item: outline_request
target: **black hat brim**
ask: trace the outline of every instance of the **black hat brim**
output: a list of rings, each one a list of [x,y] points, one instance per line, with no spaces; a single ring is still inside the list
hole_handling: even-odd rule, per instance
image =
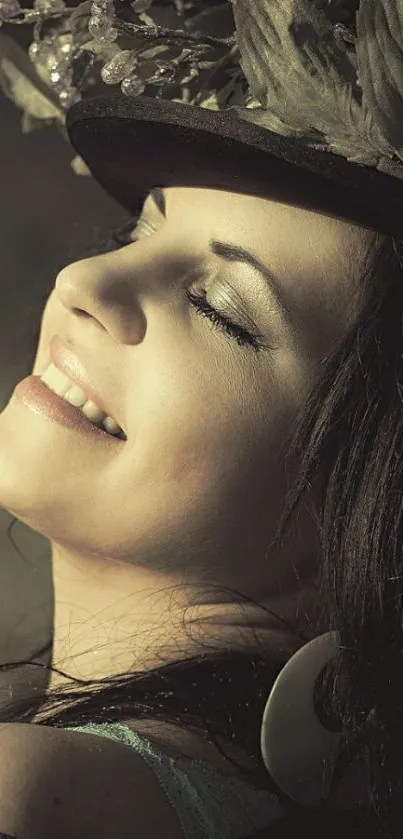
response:
[[[95,179],[120,205],[131,213],[137,214],[144,199],[153,186],[186,186],[221,189],[265,197],[340,218],[398,237],[403,235],[403,181],[379,171],[374,167],[353,163],[331,152],[309,148],[301,139],[281,136],[240,118],[232,108],[217,111],[166,100],[141,96],[131,99],[120,94],[81,100],[70,108],[66,117],[66,126],[71,144],[87,165]]]

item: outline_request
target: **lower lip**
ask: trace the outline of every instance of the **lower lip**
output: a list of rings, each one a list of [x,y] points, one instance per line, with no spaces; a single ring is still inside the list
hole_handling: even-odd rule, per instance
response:
[[[31,410],[75,432],[88,437],[93,440],[97,439],[111,445],[120,444],[125,441],[111,435],[94,425],[86,419],[83,413],[78,409],[58,396],[46,386],[38,376],[30,375],[17,384],[13,392],[17,399]]]

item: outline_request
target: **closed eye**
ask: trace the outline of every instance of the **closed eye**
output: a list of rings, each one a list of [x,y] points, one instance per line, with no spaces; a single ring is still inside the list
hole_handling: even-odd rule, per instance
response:
[[[236,341],[240,347],[248,346],[258,353],[269,348],[259,331],[253,332],[241,325],[235,323],[228,314],[212,306],[207,297],[205,288],[201,293],[186,289],[187,298],[198,314],[206,318],[217,328],[227,336]],[[117,249],[133,244],[140,239],[139,235],[146,227],[151,233],[156,232],[155,227],[140,218],[137,222],[132,218],[128,223],[111,234],[117,245]],[[149,231],[144,235],[150,235]],[[275,349],[274,345],[271,349]]]

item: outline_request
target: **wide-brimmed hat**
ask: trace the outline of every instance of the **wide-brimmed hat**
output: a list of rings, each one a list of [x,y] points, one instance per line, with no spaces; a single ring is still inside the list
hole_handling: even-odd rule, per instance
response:
[[[66,136],[93,176],[128,212],[137,212],[142,199],[154,185],[181,185],[233,190],[283,201],[326,213],[399,237],[403,234],[403,33],[395,0],[333,0],[241,0],[195,3],[200,12],[180,31],[214,53],[207,71],[192,53],[193,40],[187,43],[188,65],[197,78],[190,82],[193,95],[184,102],[164,91],[149,97],[158,76],[174,66],[172,40],[159,22],[169,20],[169,5],[176,21],[186,17],[182,0],[134,0],[129,6],[138,26],[119,16],[111,0],[81,3],[72,25],[73,39],[65,27],[41,44],[42,60],[38,39],[29,50],[38,72],[35,96],[49,92],[48,115],[43,105],[39,118],[64,121]],[[0,82],[8,95],[29,112],[29,89],[20,94],[22,83],[36,85],[24,61],[0,36]],[[81,74],[79,81],[67,76],[65,58],[75,39],[80,46]],[[155,41],[167,50],[157,54],[150,72],[150,31],[143,40],[138,33],[151,29],[157,20]],[[64,0],[34,0],[38,15],[63,10]],[[126,40],[131,32],[135,49],[120,49],[116,42],[119,31]],[[104,96],[94,80],[102,73]],[[98,73],[88,66],[90,57],[98,62]],[[18,4],[18,0],[0,0],[0,17],[3,3]],[[227,37],[214,37],[217,26]],[[184,54],[183,38],[175,53]],[[63,78],[51,84],[55,73]],[[183,71],[178,83],[185,86]]]

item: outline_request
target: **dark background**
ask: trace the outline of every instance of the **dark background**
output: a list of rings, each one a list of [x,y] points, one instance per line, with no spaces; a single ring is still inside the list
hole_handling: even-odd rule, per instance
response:
[[[69,166],[75,152],[54,127],[47,127],[23,136],[20,129],[21,112],[0,90],[0,240],[1,270],[0,305],[0,412],[6,404],[17,382],[31,372],[42,311],[46,297],[53,287],[58,271],[65,265],[75,260],[91,241],[93,227],[109,229],[119,226],[128,216],[91,177],[77,176]],[[48,651],[34,660],[50,664],[53,617],[53,594],[49,542],[20,522],[13,527],[11,534],[23,556],[19,554],[6,534],[13,517],[0,507],[0,664],[31,657],[36,650],[48,646]],[[42,668],[20,666],[10,670],[0,670],[0,716],[10,698],[40,695],[48,681],[47,671]],[[23,45],[31,42],[30,27],[6,25],[0,29]]]

